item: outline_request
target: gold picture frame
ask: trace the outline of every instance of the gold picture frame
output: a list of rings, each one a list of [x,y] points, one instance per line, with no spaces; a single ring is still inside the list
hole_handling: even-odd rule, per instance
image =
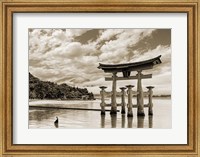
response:
[[[21,157],[40,156],[44,157],[49,156],[67,157],[76,156],[124,156],[147,157],[159,157],[163,156],[184,157],[200,157],[200,123],[199,125],[200,117],[200,96],[199,92],[200,82],[200,54],[199,50],[200,44],[200,33],[199,29],[200,13],[200,0],[151,0],[107,0],[109,1],[101,0],[78,0],[74,1],[70,0],[4,0],[0,2],[1,14],[0,18],[1,22],[0,28],[1,32],[0,45],[1,48],[0,53],[0,71],[1,75],[0,82],[0,143],[0,156],[11,157]],[[12,142],[13,127],[12,112],[12,87],[13,83],[12,80],[13,76],[12,65],[12,46],[13,40],[12,36],[13,22],[12,23],[13,13],[24,13],[37,12],[41,13],[78,12],[96,12],[100,13],[111,12],[123,12],[127,13],[131,12],[146,13],[187,13],[188,21],[188,68],[188,143],[184,145],[175,144],[159,145],[131,145],[129,144],[125,145],[121,144],[111,145],[106,144],[102,145],[79,145],[81,144],[73,145],[35,145],[31,144],[23,145],[21,144],[17,145]]]

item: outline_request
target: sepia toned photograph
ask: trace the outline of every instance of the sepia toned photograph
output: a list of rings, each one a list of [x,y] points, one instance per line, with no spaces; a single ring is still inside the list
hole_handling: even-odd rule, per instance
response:
[[[171,29],[140,29],[136,28],[126,29],[104,29],[94,29],[76,28],[72,29],[62,28],[48,28],[44,29],[36,28],[29,28],[28,34],[29,44],[29,129],[88,129],[115,128],[119,129],[124,128],[130,128],[135,129],[139,128],[150,129],[171,129],[172,125],[171,78],[171,57],[172,53],[171,44]]]

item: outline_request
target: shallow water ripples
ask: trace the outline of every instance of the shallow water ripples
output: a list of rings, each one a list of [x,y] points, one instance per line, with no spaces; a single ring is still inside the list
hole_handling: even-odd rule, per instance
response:
[[[30,108],[29,113],[29,129],[39,128],[48,129],[48,128],[61,129],[82,129],[105,128],[171,128],[171,100],[168,98],[154,98],[153,102],[154,104],[153,111],[154,109],[154,116],[148,116],[148,108],[144,108],[146,117],[137,117],[137,110],[135,107],[133,110],[134,117],[127,117],[127,114],[123,115],[118,111],[117,115],[112,116],[107,111],[105,116],[100,115],[100,111],[73,110],[63,109],[44,109]],[[100,101],[96,100],[94,101],[86,101],[82,103],[78,101],[74,101],[70,105],[69,101],[63,101],[61,105],[63,106],[72,107],[94,109],[100,109],[99,105]],[[56,120],[55,116],[59,117],[59,123],[57,128],[55,127],[54,122]],[[119,110],[122,108],[118,107]],[[109,107],[105,109],[110,109]],[[77,104],[76,107],[74,104]]]

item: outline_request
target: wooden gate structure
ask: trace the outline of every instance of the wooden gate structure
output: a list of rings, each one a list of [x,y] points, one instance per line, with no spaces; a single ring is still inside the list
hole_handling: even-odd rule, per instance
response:
[[[153,69],[154,66],[161,63],[161,55],[154,58],[148,60],[137,62],[121,64],[105,64],[99,63],[99,64],[98,68],[103,70],[106,73],[112,73],[112,77],[105,77],[105,81],[112,81],[112,92],[110,92],[111,96],[111,109],[110,114],[116,114],[117,112],[117,107],[116,98],[118,93],[117,93],[116,89],[117,81],[124,80],[130,80],[137,79],[137,92],[133,92],[131,88],[135,87],[131,85],[127,86],[128,90],[128,116],[133,116],[132,113],[132,98],[134,94],[137,95],[137,109],[138,107],[137,114],[139,116],[145,116],[144,111],[144,93],[142,87],[142,79],[147,79],[152,78],[152,74],[142,74],[143,69],[144,70]],[[150,98],[149,96],[149,114],[151,115],[153,114],[152,109],[152,86],[148,86]],[[103,103],[101,105],[103,109],[105,106],[104,98],[105,88],[107,87],[101,86],[103,87],[99,87],[102,89],[101,93],[102,101]],[[122,113],[125,113],[124,108],[124,93],[125,87],[121,88],[122,92],[122,105],[121,103],[122,109]],[[134,76],[131,76],[131,71],[135,71],[138,73]],[[117,73],[121,73],[122,71],[123,76],[118,78]],[[105,113],[102,109],[102,114],[106,114]]]

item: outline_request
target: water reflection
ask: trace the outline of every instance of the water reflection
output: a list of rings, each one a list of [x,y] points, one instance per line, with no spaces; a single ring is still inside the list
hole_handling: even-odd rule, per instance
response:
[[[58,123],[54,123],[54,126],[57,128],[59,128],[59,124]]]
[[[57,110],[59,109],[47,109],[49,110],[45,109],[40,109],[34,108],[38,110],[34,110],[34,112],[30,112],[29,115],[29,120],[33,120],[42,121],[42,120],[51,118],[52,116],[56,117],[59,111]]]
[[[121,118],[122,120],[121,127],[124,128],[125,128],[125,114],[122,114]]]
[[[101,115],[101,128],[105,128],[105,115]]]
[[[110,115],[111,117],[111,128],[116,128],[117,119],[117,115]]]
[[[137,128],[143,128],[144,126],[144,118],[146,117],[142,116],[138,116],[137,119]]]
[[[133,127],[133,117],[127,117],[128,121],[128,126],[126,127],[131,128]]]
[[[150,115],[148,117],[149,124],[149,128],[153,128],[153,117],[154,116]]]
[[[100,112],[95,111],[75,110],[61,109],[43,108],[33,107],[29,107],[29,129],[38,128],[60,128],[58,129],[65,128],[79,129],[86,128],[90,129],[95,128],[152,128],[171,128],[171,106],[170,99],[155,99],[154,101],[156,105],[154,107],[154,116],[148,116],[148,110],[145,110],[146,114],[146,117],[137,117],[137,109],[133,109],[134,117],[127,117],[127,114],[122,115],[120,112],[116,115],[110,115],[108,111],[105,115],[100,116]],[[82,102],[76,101],[71,102],[69,101],[59,101],[59,107],[69,107],[73,108],[76,104],[77,108],[100,109],[99,102],[101,102],[97,100],[95,101],[86,101]],[[59,117],[59,124],[57,127],[54,123],[56,115]],[[47,106],[44,103],[40,105]],[[49,107],[57,105],[53,104]]]
[[[143,116],[139,116],[136,118],[137,124],[136,128],[144,128],[146,127],[153,128],[153,116],[148,116],[148,121],[147,126],[144,125],[145,117]],[[134,127],[133,123],[134,125],[133,117],[128,117],[125,115],[121,115],[121,118],[118,119],[121,119],[121,128],[126,128],[126,117],[127,119],[127,128],[134,128]],[[117,115],[110,115],[110,116],[109,120],[111,124],[111,128],[117,128]],[[101,115],[101,120],[100,124],[101,128],[105,128],[107,124],[106,123],[106,115]],[[108,121],[108,116],[107,119]],[[119,125],[119,122],[118,123]]]
[[[97,122],[96,122],[97,124],[99,120],[99,127],[102,128],[110,128],[108,127],[115,128],[136,128],[134,127],[141,128],[153,128],[153,116],[148,116],[143,117],[141,116],[135,117],[135,121],[133,118],[134,117],[127,117],[127,115],[123,114],[121,115],[98,115]],[[76,117],[77,116],[76,112],[72,112],[65,110],[59,110],[51,109],[49,110],[33,110],[35,111],[29,113],[30,120],[34,120],[35,124],[44,125],[45,125],[51,128],[63,128],[63,126],[68,125],[75,125],[75,122],[71,119],[66,120],[68,116],[72,117]],[[81,113],[84,111],[80,111],[80,113],[84,114],[84,116],[78,119],[80,123],[85,123],[85,125],[88,125],[86,120],[83,119],[83,117],[89,119],[88,114],[84,113]],[[60,123],[62,124],[56,124],[54,123],[56,115],[57,116],[60,115],[62,121]],[[97,113],[95,112],[91,112],[90,114],[93,113]],[[90,120],[90,122],[89,125],[91,122]],[[77,126],[79,125],[78,123]]]

